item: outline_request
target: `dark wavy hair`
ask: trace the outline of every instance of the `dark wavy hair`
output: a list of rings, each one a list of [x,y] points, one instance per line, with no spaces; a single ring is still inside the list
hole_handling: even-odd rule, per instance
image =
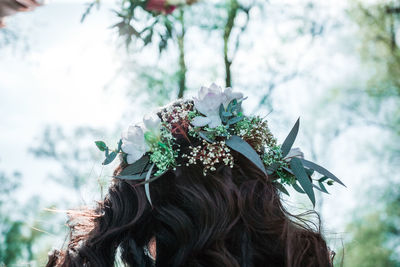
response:
[[[93,210],[84,210],[71,213],[70,225],[71,231],[68,247],[63,251],[54,251],[50,256],[47,266],[114,266],[117,257],[128,266],[188,266],[192,267],[209,266],[249,267],[256,266],[331,266],[329,250],[320,232],[319,217],[314,211],[295,216],[290,214],[283,206],[279,192],[273,183],[274,177],[265,175],[249,161],[239,154],[232,152],[236,161],[233,168],[221,165],[216,171],[205,176],[200,165],[181,166],[167,172],[159,179],[151,183],[150,189],[153,206],[147,201],[144,186],[135,181],[114,179],[104,200]],[[156,239],[156,259],[153,263],[146,250],[150,241]],[[316,215],[317,223],[304,219],[312,213]],[[126,165],[122,164],[115,171],[116,176]]]

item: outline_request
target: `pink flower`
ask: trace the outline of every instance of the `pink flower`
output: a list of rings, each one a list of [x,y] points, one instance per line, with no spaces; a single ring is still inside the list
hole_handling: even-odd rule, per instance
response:
[[[146,10],[160,13],[169,14],[173,12],[176,8],[176,6],[174,5],[169,5],[167,0],[148,0],[147,4],[146,5]]]

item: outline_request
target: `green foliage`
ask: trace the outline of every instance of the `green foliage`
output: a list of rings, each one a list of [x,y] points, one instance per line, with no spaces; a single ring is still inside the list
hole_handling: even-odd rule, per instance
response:
[[[35,227],[29,227],[30,223],[29,218],[32,217],[32,213],[36,214],[37,203],[37,199],[32,198],[26,206],[20,206],[16,205],[18,202],[16,191],[19,187],[19,183],[22,177],[18,172],[11,176],[7,176],[4,172],[0,172],[0,184],[3,184],[0,188],[0,266],[11,266],[19,262],[28,262],[34,260],[33,246],[41,238],[42,232],[37,231],[35,228],[39,225],[34,225]],[[33,204],[33,208],[30,204]]]
[[[344,252],[344,266],[360,266],[373,267],[380,266],[395,267],[400,266],[400,259],[397,254],[399,247],[400,235],[400,228],[398,224],[400,216],[400,203],[398,198],[392,199],[386,195],[383,201],[387,202],[385,208],[372,211],[356,219],[349,225],[347,230],[350,234],[350,240],[345,245]],[[372,207],[368,207],[366,210],[370,211]],[[339,255],[340,259],[343,255]]]

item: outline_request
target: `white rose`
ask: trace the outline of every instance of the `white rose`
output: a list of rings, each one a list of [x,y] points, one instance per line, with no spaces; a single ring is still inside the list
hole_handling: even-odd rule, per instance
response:
[[[143,119],[144,129],[145,127],[146,132],[144,133],[145,137],[145,140],[150,144],[155,142],[159,140],[160,139],[161,131],[160,133],[161,127],[161,121],[159,117],[155,114],[154,113],[151,115],[146,115]]]
[[[219,116],[219,107],[223,102],[225,98],[220,87],[213,83],[209,88],[205,87],[202,87],[199,92],[197,97],[194,98],[194,105],[197,111],[206,116],[198,116],[193,119],[192,122],[193,125],[199,127],[208,125],[211,129],[221,125],[221,120]]]
[[[300,158],[304,159],[304,154],[301,150],[300,148],[292,148],[289,152],[285,158],[285,160],[290,161],[290,159],[296,157],[296,158]]]
[[[239,92],[233,92],[232,88],[229,88],[229,87],[224,90],[223,95],[224,99],[223,100],[224,107],[226,108],[231,101],[235,99],[239,100],[243,98],[243,94]]]
[[[135,162],[141,158],[148,149],[148,146],[147,146],[145,141],[143,129],[141,127],[134,125],[130,125],[132,126],[129,126],[128,130],[122,133],[122,146],[121,146],[123,153],[124,151],[127,155],[127,164],[131,164]]]

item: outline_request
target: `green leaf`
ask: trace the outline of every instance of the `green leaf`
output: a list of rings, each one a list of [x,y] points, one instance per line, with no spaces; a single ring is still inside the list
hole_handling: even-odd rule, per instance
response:
[[[323,182],[329,178],[326,176],[321,177],[318,181],[320,182]]]
[[[236,117],[229,120],[228,120],[227,124],[230,125],[232,125],[242,120],[243,120],[244,117],[242,116],[240,117]]]
[[[107,147],[108,146],[104,143],[106,142],[100,141],[95,141],[95,143],[97,147],[100,151],[105,151]]]
[[[283,193],[289,196],[291,195],[289,193],[284,186],[280,183],[279,182],[275,182],[274,184],[276,187],[277,188]]]
[[[325,193],[329,194],[329,193],[326,188],[324,184],[322,182],[318,182],[320,188],[322,192],[326,192]]]
[[[230,112],[223,111],[222,114],[224,117],[231,117],[233,114]]]
[[[331,179],[346,187],[336,176],[324,168],[318,165],[317,164],[310,161],[304,159],[300,159],[303,165],[318,172],[319,173],[326,176]]]
[[[237,105],[237,100],[235,99],[233,99],[228,105],[226,110],[229,112],[232,112],[234,110]]]
[[[219,111],[219,115],[221,119],[223,118],[223,114],[225,111],[224,105],[222,104],[220,104]]]
[[[152,206],[152,203],[150,195],[149,183],[146,183],[145,186],[145,190],[146,196],[151,206]],[[155,163],[153,163],[147,173],[145,179],[145,181],[149,181],[152,173],[152,171],[155,165]]]
[[[247,158],[265,174],[267,174],[263,163],[260,157],[254,149],[248,143],[238,136],[234,135],[233,135],[226,141],[226,145],[236,151],[240,153]]]
[[[313,204],[314,207],[315,205],[315,197],[312,184],[306,172],[302,163],[299,158],[292,158],[290,162],[290,165],[291,169],[299,182],[302,188],[305,192]]]
[[[292,186],[296,191],[302,194],[306,194],[305,193],[297,183],[294,183]]]
[[[305,168],[305,170],[307,174],[307,175],[311,177],[313,175],[314,171],[313,169]]]
[[[106,158],[103,163],[103,165],[107,165],[113,161],[116,157],[117,156],[117,152],[114,151],[110,153]]]
[[[282,155],[282,157],[285,157],[289,152],[297,136],[299,128],[299,123],[300,117],[296,122],[294,126],[287,137],[286,138],[281,147]]]
[[[137,161],[132,164],[129,165],[122,170],[117,178],[132,180],[138,180],[146,178],[144,177],[146,176],[141,176],[148,171],[149,167],[149,163],[150,159],[147,155],[145,155]]]
[[[117,152],[121,152],[122,151],[121,147],[123,142],[122,143],[122,139],[120,139],[118,143],[118,145]]]

